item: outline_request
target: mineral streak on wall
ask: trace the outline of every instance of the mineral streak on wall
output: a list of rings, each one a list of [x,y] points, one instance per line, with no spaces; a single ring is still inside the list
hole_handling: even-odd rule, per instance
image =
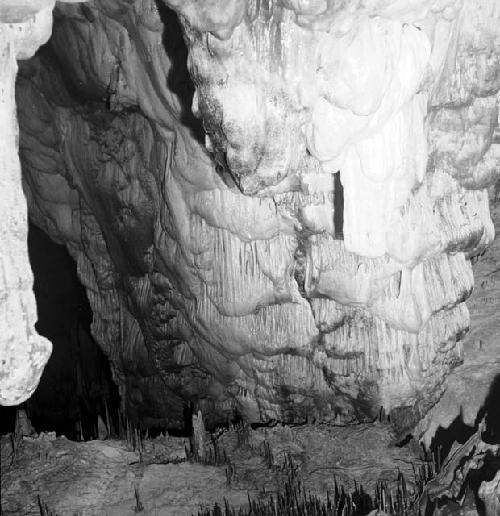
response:
[[[186,401],[220,421],[236,410],[249,419],[352,421],[373,417],[382,405],[404,424],[411,425],[439,397],[445,376],[461,359],[459,340],[469,325],[465,301],[474,285],[469,257],[481,252],[494,236],[486,193],[499,171],[498,92],[500,85],[500,6],[496,0],[436,0],[347,2],[281,0],[165,1],[178,15],[157,1],[95,0],[83,5],[57,5],[52,41],[20,69],[17,91],[24,186],[32,219],[56,240],[65,243],[76,261],[94,312],[93,334],[108,356],[130,414],[147,422],[181,425]],[[189,115],[191,108],[203,125],[205,140],[200,142],[200,128]],[[188,70],[195,87],[191,107],[190,86]]]

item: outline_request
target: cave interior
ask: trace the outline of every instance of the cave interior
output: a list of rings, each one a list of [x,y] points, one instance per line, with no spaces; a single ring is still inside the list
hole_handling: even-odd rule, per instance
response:
[[[0,1],[0,189],[0,265],[0,350],[1,515],[221,515],[260,514],[435,516],[500,516],[500,5],[498,0],[437,0],[352,2],[351,6],[313,0],[61,0]]]

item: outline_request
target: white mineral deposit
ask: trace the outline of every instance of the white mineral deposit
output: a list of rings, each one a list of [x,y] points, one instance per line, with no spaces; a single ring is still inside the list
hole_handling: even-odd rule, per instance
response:
[[[2,515],[237,515],[500,515],[500,236],[500,126],[500,0],[0,0],[0,405]]]

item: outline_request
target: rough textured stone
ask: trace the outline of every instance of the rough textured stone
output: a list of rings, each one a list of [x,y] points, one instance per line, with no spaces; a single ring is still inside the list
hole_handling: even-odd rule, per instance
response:
[[[126,516],[135,514],[135,489],[146,515],[196,515],[201,507],[225,506],[224,500],[237,507],[248,506],[248,498],[261,501],[283,489],[288,470],[286,464],[291,460],[307,491],[325,499],[328,492],[333,497],[336,482],[350,492],[361,485],[368,496],[374,495],[378,481],[392,487],[396,485],[400,474],[406,476],[408,493],[415,491],[413,466],[418,470],[422,464],[418,457],[418,451],[391,446],[394,437],[388,424],[358,425],[355,429],[322,425],[304,425],[293,428],[279,425],[272,429],[241,427],[215,435],[205,435],[205,460],[213,460],[215,442],[221,455],[225,454],[230,461],[217,466],[186,461],[185,449],[189,440],[167,436],[142,441],[142,453],[132,452],[125,441],[111,440],[80,443],[69,441],[62,437],[49,440],[46,434],[20,440],[14,459],[10,437],[4,436],[1,440],[2,464],[2,510],[6,516],[28,515],[39,516],[37,493],[53,513],[63,516],[72,516],[76,513]]]
[[[491,207],[497,236],[491,245],[474,265],[475,288],[468,302],[471,313],[471,330],[463,341],[463,363],[454,370],[445,381],[442,395],[439,401],[420,422],[416,429],[416,435],[420,436],[425,446],[429,447],[438,429],[449,429],[455,420],[471,428],[475,428],[486,413],[488,413],[489,441],[494,442],[500,438],[500,428],[496,428],[489,422],[495,420],[500,372],[500,317],[500,269],[498,261],[500,254],[500,181],[491,190]]]
[[[2,509],[6,515],[40,515],[37,494],[49,510],[62,516],[78,513],[105,514],[112,516],[135,515],[138,495],[144,514],[159,514],[167,516],[189,516],[196,513],[202,506],[210,506],[226,497],[231,504],[242,505],[246,503],[247,492],[227,489],[224,469],[185,462],[172,461],[173,439],[161,439],[149,444],[149,448],[156,446],[157,452],[164,454],[160,462],[142,463],[138,453],[131,451],[123,441],[92,441],[77,444],[62,437],[48,441],[43,434],[38,439],[33,438],[21,442],[14,462],[9,455],[7,439],[2,438]]]
[[[32,219],[56,240],[65,243],[75,259],[94,312],[93,334],[107,354],[131,418],[182,426],[184,406],[191,403],[215,422],[237,413],[251,420],[355,422],[373,418],[383,405],[403,432],[419,420],[440,397],[446,377],[463,359],[461,341],[470,323],[465,301],[474,287],[470,259],[481,253],[494,237],[486,189],[498,176],[499,3],[466,1],[366,2],[218,2],[165,2],[179,12],[181,23],[162,3],[96,0],[84,5],[61,5],[56,9],[53,37],[37,56],[22,66],[16,93],[21,127],[20,148],[26,194]],[[182,35],[187,40],[188,56],[182,56]],[[191,103],[202,125],[190,116]],[[185,58],[195,89],[190,87]]]

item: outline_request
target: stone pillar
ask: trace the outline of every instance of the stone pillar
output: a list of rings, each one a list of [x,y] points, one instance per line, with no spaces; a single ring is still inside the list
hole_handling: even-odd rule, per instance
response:
[[[18,153],[18,129],[15,99],[15,84],[17,69],[17,59],[26,59],[32,56],[38,48],[49,39],[52,28],[52,11],[55,1],[40,0],[31,2],[21,1],[2,2],[0,9],[0,405],[16,405],[30,397],[38,385],[43,369],[51,353],[51,343],[36,333],[34,326],[37,319],[37,313],[33,287],[33,277],[27,250],[27,204],[22,190],[21,171]]]

